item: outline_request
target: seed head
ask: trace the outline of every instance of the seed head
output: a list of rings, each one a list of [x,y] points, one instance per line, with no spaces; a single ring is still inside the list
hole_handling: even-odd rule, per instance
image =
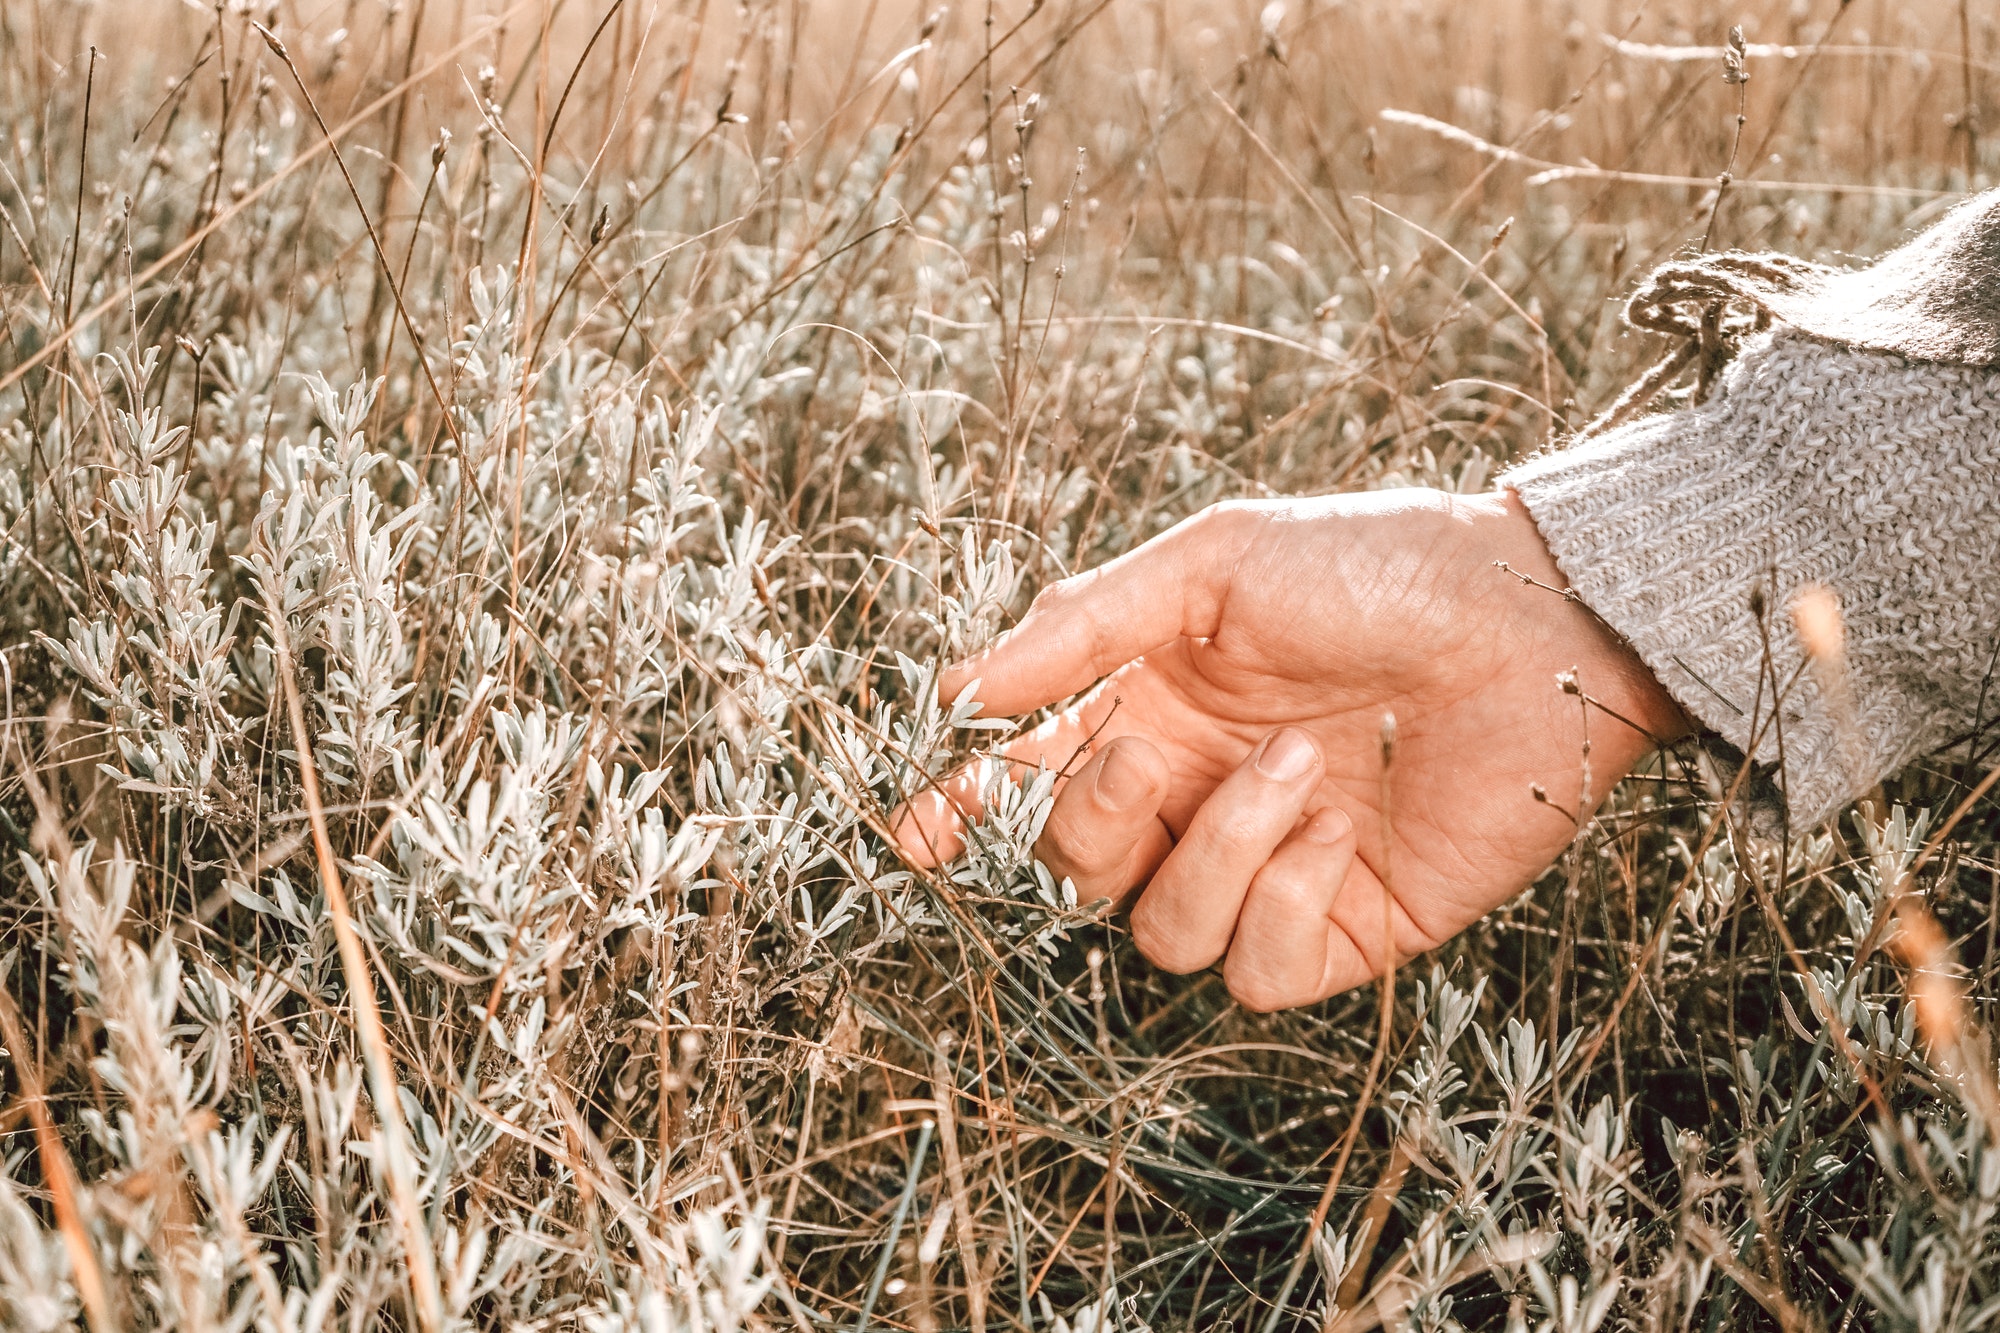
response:
[[[1743,30],[1739,24],[1731,28],[1728,35],[1728,44],[1724,54],[1724,68],[1723,79],[1726,84],[1737,85],[1747,83],[1749,76],[1746,62],[1747,50]]]

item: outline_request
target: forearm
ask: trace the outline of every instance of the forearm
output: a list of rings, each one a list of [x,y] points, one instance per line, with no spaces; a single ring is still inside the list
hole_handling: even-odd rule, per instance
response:
[[[1978,369],[1917,363],[1783,333],[1744,352],[1713,399],[1701,408],[1644,418],[1580,446],[1534,459],[1503,478],[1527,507],[1571,586],[1625,640],[1687,714],[1772,770],[1797,823],[1816,823],[1903,762],[1975,728],[2000,632],[2000,375]],[[1813,584],[1830,588],[1841,602],[1846,661],[1831,696],[1805,661],[1789,612],[1799,591]]]

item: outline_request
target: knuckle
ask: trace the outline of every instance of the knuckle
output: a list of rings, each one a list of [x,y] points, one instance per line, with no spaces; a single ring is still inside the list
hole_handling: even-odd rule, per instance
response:
[[[1114,858],[1101,837],[1080,820],[1051,817],[1036,848],[1043,860],[1073,877],[1093,875],[1110,868]]]
[[[1225,538],[1239,535],[1261,523],[1269,509],[1266,503],[1252,500],[1233,499],[1218,502],[1197,514],[1193,522],[1194,529],[1214,537]]]
[[[1045,617],[1059,610],[1069,599],[1072,594],[1067,580],[1045,585],[1038,590],[1031,601],[1028,615]]]
[[[1231,996],[1243,1007],[1257,1013],[1269,1013],[1292,1007],[1301,1002],[1288,989],[1257,968],[1225,966],[1225,984]]]
[[[1140,951],[1147,961],[1160,970],[1175,975],[1187,975],[1200,971],[1207,963],[1198,956],[1180,949],[1165,946],[1150,948],[1142,945]]]
[[[1397,924],[1390,941],[1398,958],[1413,956],[1441,946],[1465,927],[1442,918],[1426,903],[1412,903],[1392,895],[1391,905]],[[1369,951],[1370,965],[1379,971],[1385,964],[1386,947]]]
[[[1253,878],[1252,894],[1272,912],[1294,926],[1307,926],[1323,913],[1324,896],[1307,878],[1291,870],[1268,864]]]
[[[1262,810],[1250,809],[1217,814],[1207,830],[1208,839],[1221,855],[1232,861],[1237,860],[1270,841]]]
[[[1170,973],[1185,974],[1200,970],[1209,960],[1198,956],[1179,931],[1164,927],[1155,920],[1154,914],[1135,908],[1131,924],[1134,941],[1142,956],[1155,967]]]

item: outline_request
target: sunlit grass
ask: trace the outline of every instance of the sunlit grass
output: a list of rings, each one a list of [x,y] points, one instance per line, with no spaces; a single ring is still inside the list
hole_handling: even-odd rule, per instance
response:
[[[1982,737],[1903,776],[1879,808],[1776,849],[1729,819],[1692,750],[1651,763],[1539,887],[1402,975],[1377,1080],[1378,993],[1259,1018],[1207,979],[1160,976],[1030,856],[1049,782],[1007,792],[962,865],[920,874],[888,850],[886,810],[992,733],[935,702],[935,663],[1003,629],[1037,589],[1229,496],[1422,484],[1467,490],[1587,422],[1664,350],[1616,318],[1636,274],[1696,243],[1865,256],[1993,175],[1995,30],[1978,6],[1803,3],[1672,14],[1609,3],[859,5],[174,6],[32,2],[0,6],[0,753],[1,1325],[11,1328],[1005,1329],[1974,1328],[2000,1306],[2000,1157],[1985,1038],[1999,879],[1990,803],[1959,808],[1993,760]],[[1919,1032],[1907,971],[1963,969],[1972,1001],[1951,1033]],[[1730,23],[1746,26],[1748,85],[1723,80]]]

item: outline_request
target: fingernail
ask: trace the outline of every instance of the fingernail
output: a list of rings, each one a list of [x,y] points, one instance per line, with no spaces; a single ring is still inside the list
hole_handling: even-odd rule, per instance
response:
[[[1317,751],[1308,735],[1302,729],[1287,727],[1273,734],[1266,742],[1256,761],[1257,770],[1268,778],[1281,781],[1289,781],[1303,776],[1317,761]]]
[[[1327,845],[1337,844],[1347,838],[1352,831],[1352,821],[1344,812],[1335,807],[1326,807],[1314,814],[1301,833],[1307,841]]]
[[[1134,807],[1147,793],[1151,784],[1138,765],[1112,750],[1107,752],[1095,778],[1095,791],[1102,805],[1111,811],[1120,811]]]

